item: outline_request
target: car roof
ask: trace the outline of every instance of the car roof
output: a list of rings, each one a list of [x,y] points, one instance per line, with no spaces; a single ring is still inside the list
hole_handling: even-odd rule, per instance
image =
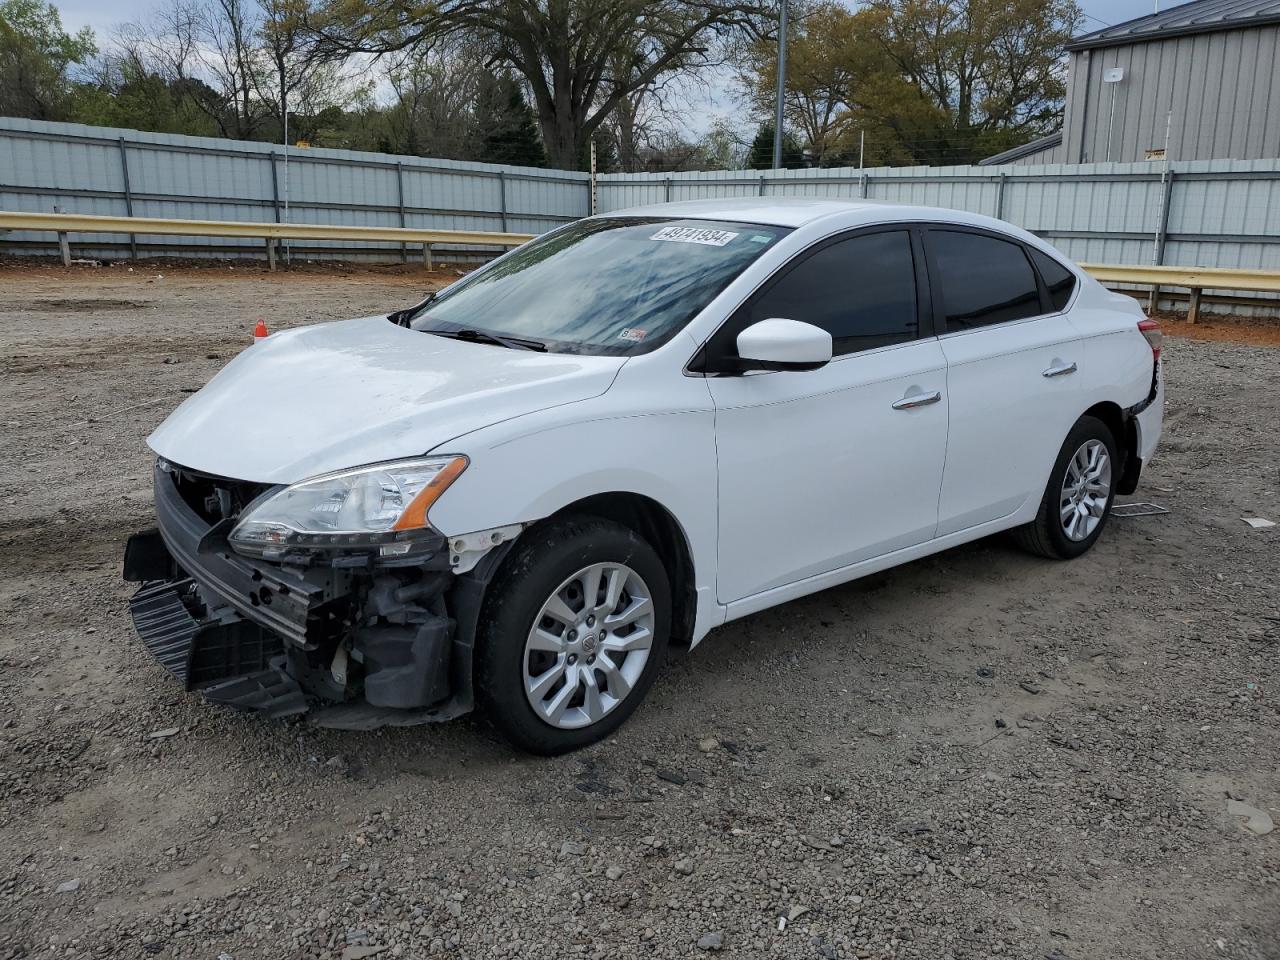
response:
[[[1006,231],[1015,230],[1011,225],[988,217],[963,211],[873,200],[812,197],[766,197],[732,197],[681,201],[628,208],[601,214],[610,217],[647,217],[652,216],[735,221],[797,228],[830,217],[842,216],[852,222],[869,224],[910,220],[929,220],[998,228]]]

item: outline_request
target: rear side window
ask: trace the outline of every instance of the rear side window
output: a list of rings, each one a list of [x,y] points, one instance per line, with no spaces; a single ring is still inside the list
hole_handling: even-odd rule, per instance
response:
[[[859,235],[828,244],[792,268],[750,305],[748,323],[773,318],[784,318],[811,323],[830,332],[836,356],[917,339],[918,332],[915,271],[910,235],[904,230]]]
[[[1076,282],[1074,275],[1055,259],[1032,247],[1030,253],[1046,286],[1052,308],[1056,312],[1063,311],[1070,299]]]
[[[963,330],[1035,316],[1042,313],[1038,284],[1030,262],[1020,244],[980,234],[942,230],[930,230],[929,241],[939,275],[935,289],[941,292],[948,331]]]

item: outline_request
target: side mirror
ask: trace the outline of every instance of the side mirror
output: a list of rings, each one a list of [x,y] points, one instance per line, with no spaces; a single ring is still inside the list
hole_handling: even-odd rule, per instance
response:
[[[814,325],[789,319],[773,318],[760,321],[748,327],[738,335],[736,343],[742,370],[783,370],[800,371],[817,369],[829,363],[833,356],[833,342],[830,333]]]

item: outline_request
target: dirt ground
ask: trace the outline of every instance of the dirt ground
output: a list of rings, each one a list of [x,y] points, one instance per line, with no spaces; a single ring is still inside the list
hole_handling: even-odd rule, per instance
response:
[[[1114,521],[1093,553],[1070,565],[1031,559],[1000,539],[978,542],[717,629],[695,652],[673,654],[648,702],[612,741],[554,761],[518,755],[473,721],[356,735],[230,713],[184,693],[147,655],[130,628],[119,561],[126,536],[151,522],[147,433],[245,344],[258,315],[274,328],[407,306],[428,283],[418,270],[310,271],[269,276],[254,269],[117,266],[99,269],[0,269],[0,957],[322,958],[401,957],[688,957],[714,953],[759,958],[1280,958],[1280,832],[1227,812],[1236,800],[1280,820],[1280,527],[1253,530],[1241,517],[1280,519],[1280,349],[1262,345],[1171,337],[1166,439],[1136,498],[1164,504],[1168,515]]]

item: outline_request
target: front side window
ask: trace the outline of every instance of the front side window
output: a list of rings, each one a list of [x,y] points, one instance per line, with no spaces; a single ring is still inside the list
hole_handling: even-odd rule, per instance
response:
[[[1038,284],[1030,262],[1020,244],[985,235],[960,231],[930,230],[928,238],[938,275],[933,281],[933,289],[941,294],[948,331],[964,330],[1036,316],[1042,313]]]
[[[445,335],[497,338],[555,352],[620,355],[647,352],[672,337],[747,267],[790,230],[782,227],[720,221],[661,218],[606,218],[581,221],[532,241],[423,305],[409,323],[413,329]]]
[[[825,246],[795,265],[750,305],[748,324],[776,317],[811,323],[831,333],[834,353],[840,355],[914,340],[918,334],[915,269],[909,231],[897,230],[854,236]]]

